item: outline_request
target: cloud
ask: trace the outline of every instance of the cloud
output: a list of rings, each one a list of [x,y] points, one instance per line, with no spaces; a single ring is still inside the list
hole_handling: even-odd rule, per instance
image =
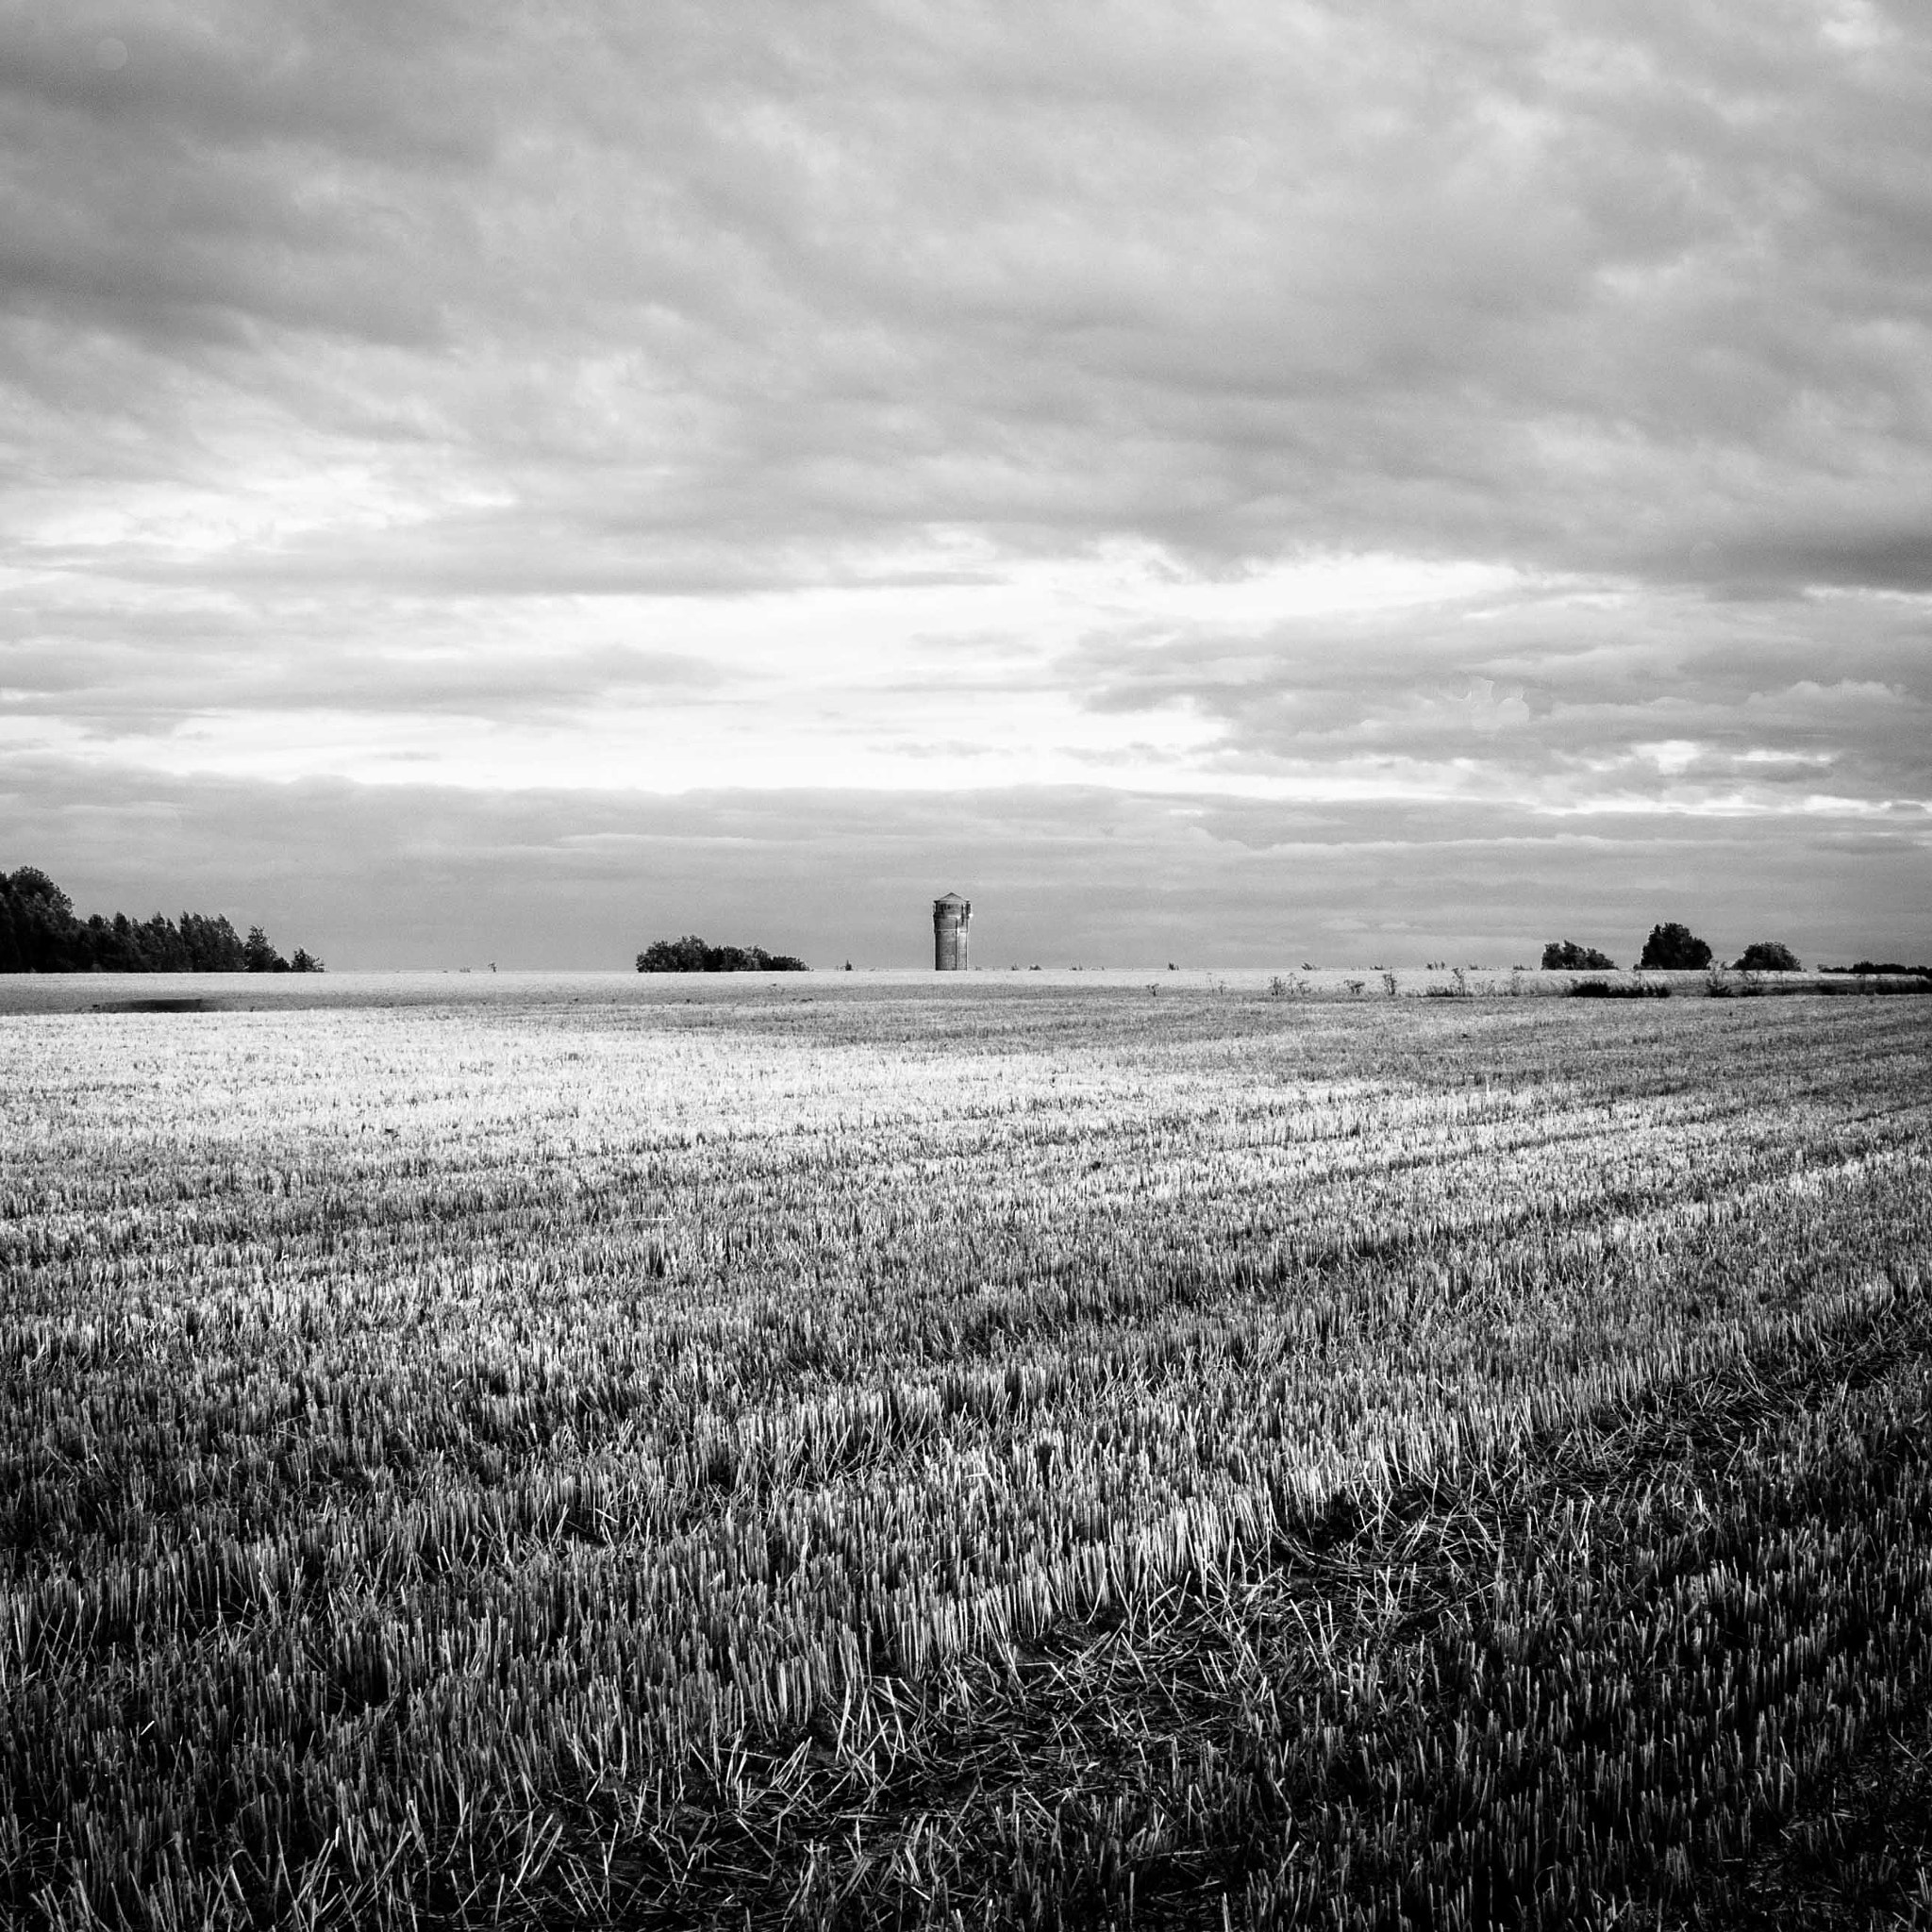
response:
[[[1178,707],[1211,723],[1215,765],[1254,774],[1382,774],[1391,789],[1436,795],[1480,795],[1546,810],[1577,810],[1639,796],[1656,807],[1737,808],[1741,784],[1768,809],[1784,808],[1776,792],[1800,782],[1870,799],[1932,797],[1932,681],[1926,611],[1913,599],[1829,596],[1712,604],[1691,592],[1541,586],[1355,613],[1303,614],[1241,631],[1197,629],[1085,640],[1074,654],[1091,706],[1115,714]],[[1660,762],[1646,750],[1664,740],[1697,746],[1697,757]]]
[[[440,796],[575,791],[748,791],[1114,789],[1125,795],[1513,812],[1525,838],[1569,820],[1855,824],[1932,796],[1926,645],[1932,582],[1932,22],[1908,0],[1768,0],[1745,21],[1705,6],[1209,4],[1048,0],[1019,14],[910,0],[535,8],[503,0],[163,0],[141,7],[19,3],[0,22],[1,762],[79,760],[103,783],[433,783]]]
[[[1556,569],[1690,570],[1695,542],[1771,571],[1788,555],[1924,581],[1911,533],[1926,500],[1927,27],[1903,6],[1849,17],[1789,0],[1721,27],[1696,9],[1361,9],[1049,6],[1008,24],[933,6],[592,8],[568,26],[517,7],[175,8],[14,26],[9,307],[122,339],[129,354],[100,411],[239,413],[194,384],[158,403],[139,352],[162,351],[306,435],[372,441],[381,414],[506,498],[505,528],[533,517],[589,565],[613,520],[635,554],[720,536],[808,574],[840,549],[966,526],[1049,551],[1127,536],[1225,564],[1296,548],[1511,558]],[[67,360],[40,339],[12,373],[32,392]],[[109,26],[129,51],[111,74],[93,56]],[[1860,541],[1876,515],[1899,540]]]
[[[81,910],[213,909],[319,953],[338,968],[452,966],[494,958],[504,965],[623,969],[650,939],[682,932],[799,952],[818,965],[916,966],[930,960],[930,900],[949,889],[974,899],[975,957],[985,965],[1350,964],[1375,958],[1405,968],[1433,958],[1530,965],[1546,939],[1570,935],[1630,958],[1657,919],[1685,918],[1727,954],[1758,937],[1782,937],[1809,960],[1932,954],[1923,878],[1932,841],[1932,813],[1897,811],[1859,820],[1735,818],[1713,826],[1663,813],[1582,816],[1527,824],[1507,808],[1365,801],[1307,803],[1124,792],[1117,788],[1019,788],[958,796],[837,791],[662,794],[189,779],[113,773],[42,758],[0,778],[1,866],[38,863],[69,889]]]

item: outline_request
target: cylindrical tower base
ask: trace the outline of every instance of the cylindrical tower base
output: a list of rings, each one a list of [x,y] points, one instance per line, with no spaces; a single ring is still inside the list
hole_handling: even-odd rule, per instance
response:
[[[952,892],[934,901],[933,913],[936,971],[964,971],[970,968],[969,930],[972,908],[970,902]]]

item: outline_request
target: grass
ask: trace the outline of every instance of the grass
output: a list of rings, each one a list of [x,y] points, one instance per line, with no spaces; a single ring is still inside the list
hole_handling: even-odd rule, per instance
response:
[[[1912,1003],[1284,998],[1260,987],[1027,984],[556,991],[266,1011],[45,1013],[0,1020],[0,1908],[21,1924],[1567,1924],[1749,1923],[1775,1882],[1826,1924],[1918,1910],[1925,1847],[1885,1791],[1910,1787],[1932,1680],[1931,1027]]]

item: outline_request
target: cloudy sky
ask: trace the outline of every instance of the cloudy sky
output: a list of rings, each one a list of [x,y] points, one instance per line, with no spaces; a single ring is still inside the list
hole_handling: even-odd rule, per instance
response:
[[[217,908],[342,964],[623,964],[648,938],[679,930],[884,965],[929,958],[928,900],[950,887],[973,896],[980,958],[1099,963],[1508,959],[1565,933],[1629,957],[1655,919],[1684,917],[1725,951],[1770,935],[1820,958],[1932,950],[1932,18],[1921,0],[0,0],[0,866],[39,863],[89,908]]]

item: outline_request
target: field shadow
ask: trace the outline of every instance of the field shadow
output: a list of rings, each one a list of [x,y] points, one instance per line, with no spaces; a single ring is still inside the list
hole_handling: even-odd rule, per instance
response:
[[[135,998],[97,1003],[89,1009],[98,1013],[203,1013],[223,1010],[222,1003],[201,996]]]

